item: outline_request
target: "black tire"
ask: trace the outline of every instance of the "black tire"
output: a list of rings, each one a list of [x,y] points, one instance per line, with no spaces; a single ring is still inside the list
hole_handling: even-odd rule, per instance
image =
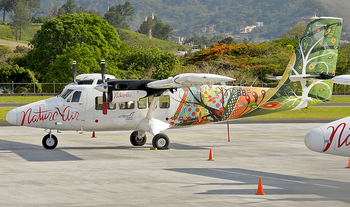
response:
[[[42,144],[44,148],[49,149],[53,149],[57,146],[58,142],[58,140],[56,136],[52,134],[51,135],[51,140],[50,138],[50,134],[48,134],[44,136],[42,140]]]
[[[138,135],[138,131],[134,131],[130,136],[130,141],[133,146],[142,146],[146,143],[147,139],[146,133],[140,140],[137,136]]]
[[[167,135],[162,133],[158,133],[160,134],[156,134],[153,138],[152,143],[153,147],[158,149],[160,150],[164,150],[168,149],[170,142],[170,141]]]

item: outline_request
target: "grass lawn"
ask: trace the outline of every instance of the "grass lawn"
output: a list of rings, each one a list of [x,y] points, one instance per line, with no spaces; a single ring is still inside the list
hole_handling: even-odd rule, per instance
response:
[[[53,97],[54,96],[0,96],[0,103],[30,103],[42,100]]]
[[[332,96],[332,100],[328,102],[335,103],[350,103],[350,96],[336,95],[338,96]]]
[[[15,108],[9,108],[1,107],[0,110],[0,121],[6,121],[6,116],[7,112]]]
[[[350,116],[350,107],[310,107],[306,109],[304,109],[301,111],[297,110],[291,111],[287,111],[278,113],[274,113],[260,116],[252,117],[249,119],[262,119],[283,118],[343,118],[349,116]]]

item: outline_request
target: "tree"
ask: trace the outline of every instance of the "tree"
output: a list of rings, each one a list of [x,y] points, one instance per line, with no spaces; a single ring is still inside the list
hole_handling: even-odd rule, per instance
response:
[[[33,50],[29,51],[25,57],[14,61],[20,65],[20,66],[28,68],[36,72],[40,75],[40,81],[47,81],[58,80],[63,82],[72,81],[71,76],[55,76],[55,70],[60,70],[65,71],[65,74],[70,74],[72,58],[80,58],[87,49],[92,51],[91,60],[84,59],[87,61],[93,61],[95,64],[85,64],[92,66],[91,70],[95,72],[101,70],[98,66],[102,58],[106,60],[106,67],[107,73],[115,74],[112,60],[115,54],[122,44],[116,31],[112,26],[108,25],[107,21],[102,19],[96,15],[86,14],[66,14],[45,22],[37,33],[37,39],[30,42]],[[77,65],[78,73],[80,73],[81,67],[84,63],[79,62]],[[56,62],[59,57],[62,64],[58,65]]]
[[[29,17],[33,17],[37,14],[40,13],[42,13],[40,2],[42,0],[27,0],[27,5],[26,5],[28,9],[29,13]],[[32,14],[33,12],[33,16]]]
[[[90,12],[86,10],[81,6],[77,7],[76,6],[75,13],[80,14],[84,13],[88,13]]]
[[[109,11],[104,14],[104,19],[106,19],[109,24],[116,28],[122,28],[123,19],[120,13],[116,12],[114,12],[112,11],[116,9],[115,8],[113,5],[109,10]]]
[[[53,18],[56,18],[58,15],[58,10],[56,5],[52,5],[46,9],[45,17],[49,20]]]
[[[75,9],[77,5],[75,4],[74,0],[66,0],[68,1],[64,4],[63,4],[61,8],[59,8],[58,13],[58,15],[68,14],[72,14],[76,13]]]
[[[125,29],[129,29],[130,27],[131,26],[127,24],[127,21],[133,21],[133,19],[134,9],[129,1],[128,1],[123,4],[125,5],[120,5],[116,6],[116,12],[120,13],[123,19],[123,28]]]
[[[237,40],[236,42],[232,37],[227,37],[223,39],[218,42],[218,43],[229,44],[238,44]]]
[[[168,40],[169,38],[169,37],[173,36],[173,28],[168,24],[165,25],[161,20],[157,19],[157,17],[154,17],[151,24],[152,24],[152,36],[156,38],[164,40]],[[141,24],[139,29],[137,32],[139,33],[148,35],[149,33],[149,20],[148,20],[146,21],[145,21]]]
[[[211,45],[211,41],[205,36],[201,36],[203,37],[193,37],[185,40],[184,43],[185,44],[200,45],[204,45],[209,46]]]
[[[127,48],[119,51],[115,58],[117,63],[118,68],[121,70],[121,74],[120,74],[122,78],[131,78],[135,79],[140,78],[147,78],[164,79],[170,77],[171,73],[179,64],[179,60],[177,56],[169,52],[163,51],[156,47],[146,48],[140,46],[136,46],[131,48]]]
[[[160,19],[155,25],[153,29],[152,30],[153,36],[156,38],[164,40],[169,40],[169,38],[173,36],[173,28],[168,24],[165,25]]]
[[[3,22],[5,22],[5,20],[6,12],[10,12],[12,10],[14,3],[14,1],[12,0],[1,0],[0,3],[0,7],[3,12]]]
[[[306,28],[306,25],[304,24],[297,24],[295,25],[287,31],[281,35],[279,36],[282,38],[287,39],[291,39],[295,38],[299,41],[303,34]]]
[[[104,18],[108,21],[108,23],[116,28],[120,28],[129,29],[130,27],[131,26],[127,24],[127,21],[132,21],[133,19],[134,9],[131,5],[129,1],[127,1],[122,5],[118,5],[110,7],[108,11],[104,14]]]
[[[22,36],[22,28],[28,26],[30,22],[29,15],[28,11],[24,2],[19,0],[17,0],[14,5],[13,9],[13,13],[9,16],[12,20],[12,22],[11,26],[15,32],[16,34],[16,41],[21,40]],[[18,39],[18,29],[20,33]]]
[[[41,90],[41,85],[39,85],[37,80],[35,77],[33,72],[17,65],[11,65],[13,66],[7,65],[9,66],[1,66],[0,69],[0,82],[3,83],[11,83],[12,81],[16,83],[35,83],[36,87],[36,92],[40,92]],[[30,84],[16,84],[13,92],[21,93],[26,92],[28,87],[29,88],[33,86]],[[6,85],[0,85],[0,88],[6,91],[11,90],[8,84],[4,84]]]

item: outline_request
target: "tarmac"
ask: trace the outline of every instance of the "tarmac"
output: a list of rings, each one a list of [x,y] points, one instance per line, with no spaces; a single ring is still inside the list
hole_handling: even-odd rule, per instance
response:
[[[91,138],[91,131],[80,135],[76,132],[53,133],[60,139],[57,149],[47,150],[41,146],[41,139],[46,133],[41,129],[13,126],[0,126],[0,133],[0,196],[0,206],[211,206],[350,206],[350,185],[348,163],[348,158],[313,152],[304,146],[304,135],[312,129],[323,124],[318,122],[300,123],[244,123],[237,121],[230,123],[230,143],[228,140],[226,124],[215,124],[171,129],[164,131],[171,139],[170,150],[151,150],[151,135],[147,134],[149,138],[145,146],[133,147],[128,140],[132,131],[96,132],[97,138]],[[262,178],[262,184],[265,195],[256,195],[259,178]],[[210,148],[212,149],[214,161],[208,161]]]

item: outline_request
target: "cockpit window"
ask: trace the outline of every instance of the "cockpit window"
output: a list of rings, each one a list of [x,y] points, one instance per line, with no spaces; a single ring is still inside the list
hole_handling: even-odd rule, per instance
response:
[[[81,94],[81,91],[75,91],[74,94],[67,99],[67,102],[79,102]]]
[[[64,91],[63,91],[60,96],[64,99],[65,99],[74,91],[72,89],[68,89]]]

